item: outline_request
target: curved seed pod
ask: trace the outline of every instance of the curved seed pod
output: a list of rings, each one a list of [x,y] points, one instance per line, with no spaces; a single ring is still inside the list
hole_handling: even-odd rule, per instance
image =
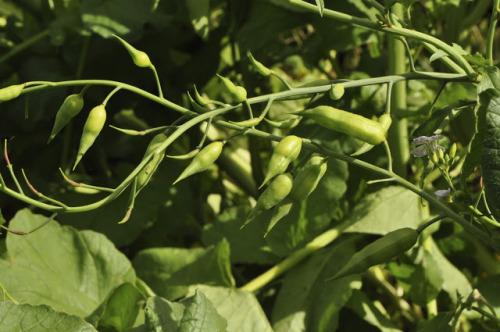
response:
[[[73,171],[83,156],[86,152],[93,144],[95,140],[101,131],[105,123],[106,119],[106,111],[104,105],[98,105],[91,110],[83,128],[83,132],[81,137],[80,144],[77,156],[73,169]]]
[[[198,90],[197,89],[195,84],[194,86],[194,96],[196,100],[200,105],[205,106],[207,106],[212,103],[211,102],[209,99],[205,98],[199,94]]]
[[[293,178],[290,174],[286,173],[277,176],[269,185],[266,189],[260,196],[255,206],[250,213],[245,222],[241,227],[242,228],[244,227],[259,214],[264,210],[268,210],[275,206],[286,197],[287,197],[291,190],[293,185]]]
[[[230,123],[243,127],[252,127],[257,125],[260,123],[262,119],[258,117],[255,117],[250,119],[242,121],[229,121]]]
[[[145,187],[150,180],[153,174],[156,170],[164,157],[164,150],[154,152],[167,138],[166,134],[161,133],[154,136],[147,148],[143,158],[147,157],[149,154],[154,153],[153,157],[143,169],[139,173],[137,176],[137,181],[136,194]]]
[[[72,94],[67,96],[63,103],[59,109],[56,115],[55,122],[50,136],[47,143],[50,143],[53,139],[66,124],[81,111],[84,105],[83,97],[79,94]]]
[[[269,120],[265,118],[264,119],[267,123],[276,128],[283,129],[291,129],[297,126],[300,122],[301,118],[299,117],[293,117],[283,121],[275,121]]]
[[[329,90],[329,95],[332,100],[337,100],[341,99],[345,92],[345,89],[343,84],[339,83],[332,85],[330,91]]]
[[[300,112],[300,114],[313,119],[318,124],[326,128],[338,131],[359,139],[364,141],[370,144],[375,145],[382,143],[385,139],[385,132],[382,126],[377,122],[356,114],[348,112],[328,106],[323,105]]]
[[[326,280],[328,280],[340,278],[348,275],[361,273],[372,266],[384,263],[397,256],[405,252],[414,246],[417,242],[419,233],[415,229],[409,228],[402,228],[391,232],[371,243],[352,256],[352,257],[346,265],[332,277]]]
[[[205,113],[211,109],[205,108],[207,107],[202,106],[199,104],[194,100],[188,90],[187,95],[188,99],[190,103],[193,107],[196,112],[201,113]]]
[[[228,79],[224,77],[217,74],[218,77],[221,81],[223,89],[229,94],[234,103],[240,103],[244,102],[247,98],[247,92],[244,87],[240,86],[237,86],[232,82]]]
[[[288,215],[294,203],[290,197],[290,193],[289,196],[284,199],[277,204],[274,210],[273,216],[272,217],[270,221],[264,237],[268,236],[267,235],[270,231],[277,223],[280,220],[287,215]],[[293,186],[292,189],[293,191]]]
[[[133,62],[139,67],[149,67],[149,68],[153,67],[148,55],[144,52],[138,50],[121,38],[116,35],[112,35],[119,40],[129,53],[132,58]]]
[[[173,183],[174,185],[178,182],[196,173],[204,171],[214,163],[220,155],[222,151],[223,146],[222,142],[217,141],[211,143],[204,148],[195,156],[191,162],[181,174],[175,182]]]
[[[255,70],[260,74],[267,77],[271,75],[272,71],[254,58],[250,52],[247,54]]]
[[[386,113],[381,116],[378,120],[379,124],[382,126],[385,131],[386,134],[392,122],[391,115]],[[357,156],[367,152],[371,150],[374,146],[374,145],[364,142],[358,150],[352,154],[350,155],[353,156]]]
[[[277,175],[284,173],[288,167],[289,163],[296,159],[300,153],[302,145],[302,139],[299,137],[293,135],[289,135],[284,138],[277,144],[271,157],[268,166],[265,179],[259,189],[272,178]]]
[[[290,198],[295,201],[298,202],[305,200],[316,188],[319,182],[324,175],[327,169],[327,164],[324,158],[317,156],[311,158],[297,175],[294,180],[292,189],[290,193]]]
[[[17,98],[21,93],[25,86],[24,82],[23,84],[13,85],[0,89],[0,102],[11,100]]]
[[[173,159],[181,160],[185,160],[190,159],[194,157],[199,153],[200,149],[197,148],[185,154],[181,155],[167,155],[166,157]]]

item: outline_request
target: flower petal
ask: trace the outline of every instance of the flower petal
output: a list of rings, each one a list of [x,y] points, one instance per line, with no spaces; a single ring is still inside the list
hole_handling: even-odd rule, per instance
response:
[[[415,157],[422,157],[426,155],[427,155],[427,151],[425,145],[421,145],[416,148],[411,150],[410,153]]]
[[[445,190],[438,190],[434,192],[434,193],[438,199],[440,199],[446,197],[451,191],[451,189],[449,188]]]

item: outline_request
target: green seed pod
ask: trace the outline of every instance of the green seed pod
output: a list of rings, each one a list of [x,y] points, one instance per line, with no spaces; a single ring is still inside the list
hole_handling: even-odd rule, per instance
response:
[[[59,109],[56,115],[55,122],[50,136],[47,143],[50,143],[53,139],[66,124],[81,111],[84,105],[83,97],[79,94],[72,94],[67,96],[63,103]]]
[[[252,127],[258,125],[261,121],[262,119],[258,117],[257,117],[246,120],[237,122],[233,121],[229,121],[230,123],[243,127]]]
[[[457,151],[457,147],[456,143],[453,143],[451,147],[450,148],[449,152],[449,156],[452,160],[455,156]]]
[[[378,122],[382,127],[385,131],[386,135],[389,129],[392,122],[392,120],[390,114],[384,113],[378,120]],[[371,150],[374,146],[374,145],[364,142],[358,150],[352,154],[350,155],[353,156],[357,156],[365,153]]]
[[[328,106],[317,106],[317,107],[303,111],[300,114],[313,119],[318,124],[326,128],[338,131],[359,139],[364,141],[370,144],[375,145],[382,143],[385,139],[385,132],[382,126],[377,122],[356,114],[348,112]]]
[[[241,103],[247,100],[247,92],[244,87],[238,86],[237,86],[228,79],[219,75],[217,75],[221,81],[223,89],[228,93],[233,101],[233,102],[237,103]]]
[[[202,106],[195,101],[190,94],[188,90],[187,95],[188,99],[190,103],[193,107],[196,112],[201,113],[205,113],[209,111],[211,109],[205,108],[207,107]]]
[[[127,42],[121,38],[116,35],[114,35],[122,44],[126,49],[129,53],[132,58],[133,62],[139,67],[147,67],[152,68],[153,66],[150,60],[148,55],[144,52],[138,50],[132,46]]]
[[[25,86],[25,84],[20,84],[16,85],[13,85],[0,89],[0,102],[2,102],[14,99],[18,97],[21,93]]]
[[[209,99],[207,99],[200,95],[195,85],[194,87],[194,95],[197,102],[201,105],[206,107],[207,106],[212,103],[211,102]]]
[[[181,174],[175,182],[173,183],[174,185],[178,182],[196,173],[204,171],[214,163],[220,155],[222,151],[223,146],[222,142],[217,141],[211,143],[204,148],[195,156],[191,162]]]
[[[337,100],[341,99],[345,92],[344,84],[338,83],[330,86],[332,87],[331,88],[329,92],[329,95],[332,100]]]
[[[311,158],[297,175],[294,180],[292,189],[290,193],[290,198],[295,201],[298,202],[305,200],[316,188],[319,182],[324,175],[327,169],[327,164],[324,159],[324,158],[317,156]]]
[[[300,122],[301,118],[299,117],[293,117],[283,121],[275,121],[269,120],[265,118],[264,119],[267,123],[276,128],[283,129],[291,129],[297,126]]]
[[[259,214],[264,210],[268,210],[275,206],[286,197],[287,197],[291,190],[293,185],[293,179],[291,175],[287,173],[277,176],[269,185],[266,189],[260,196],[255,206],[247,218],[245,222],[241,227],[242,228],[244,227]]]
[[[106,111],[104,105],[98,105],[91,110],[83,128],[83,132],[81,137],[80,144],[77,156],[73,169],[73,171],[87,150],[91,147],[104,126],[106,119]]]
[[[391,232],[371,243],[352,256],[352,257],[346,265],[332,277],[327,280],[340,278],[348,275],[361,273],[372,266],[384,263],[405,252],[414,246],[418,239],[419,234],[415,229],[409,228],[402,228]]]
[[[271,75],[272,71],[254,58],[250,52],[249,51],[248,56],[255,70],[260,74],[267,77]]]
[[[150,180],[153,174],[156,170],[164,157],[164,150],[154,152],[167,138],[166,134],[160,133],[155,136],[151,141],[148,146],[144,155],[143,159],[152,153],[154,153],[153,157],[143,169],[139,173],[137,176],[137,181],[136,194],[145,187]]]
[[[262,184],[259,188],[260,188],[272,178],[277,175],[284,173],[288,167],[289,163],[296,159],[300,153],[302,145],[302,138],[292,135],[289,136],[287,136],[280,141],[275,148],[269,162],[267,171],[265,179]]]

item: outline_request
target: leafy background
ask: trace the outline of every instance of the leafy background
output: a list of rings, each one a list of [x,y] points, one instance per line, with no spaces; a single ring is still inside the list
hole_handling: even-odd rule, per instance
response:
[[[499,257],[456,225],[446,220],[426,234],[418,247],[381,269],[327,283],[323,280],[337,272],[358,249],[378,236],[402,227],[417,227],[433,213],[417,196],[400,186],[365,184],[373,175],[336,160],[328,161],[328,171],[315,192],[263,238],[270,213],[264,213],[243,230],[239,230],[257,193],[241,184],[232,172],[234,159],[249,165],[249,150],[257,151],[259,163],[252,165],[253,183],[260,183],[273,147],[269,142],[238,137],[227,146],[221,159],[209,171],[170,186],[188,163],[166,159],[139,197],[129,222],[117,226],[127,209],[127,195],[96,211],[63,215],[30,235],[3,234],[0,243],[1,326],[4,331],[171,331],[350,331],[354,329],[366,331],[432,330],[450,322],[457,304],[476,287],[497,311]],[[112,35],[117,34],[148,54],[158,70],[167,99],[188,107],[185,92],[195,86],[212,99],[225,100],[215,78],[216,72],[244,85],[251,96],[284,90],[276,79],[263,79],[253,72],[245,55],[249,51],[263,63],[286,76],[294,87],[317,80],[368,78],[387,74],[387,36],[295,10],[285,0],[170,0],[127,0],[93,0],[0,1],[0,78],[3,85],[36,80],[109,79],[130,83],[148,91],[157,91],[150,71],[135,67]],[[0,135],[8,141],[9,156],[16,169],[24,169],[32,184],[40,191],[73,206],[95,201],[101,194],[82,193],[64,182],[57,169],[70,170],[75,156],[87,110],[101,102],[110,90],[92,86],[85,95],[85,109],[50,145],[46,144],[57,109],[66,95],[79,91],[71,88],[50,89],[0,105]],[[449,83],[436,104],[432,117],[426,118],[440,85],[432,81],[408,81],[408,118],[415,137],[441,130],[465,153],[472,138],[479,146],[483,145],[481,114],[498,118],[496,99],[483,93],[480,106],[449,107],[477,98],[473,83]],[[412,2],[411,25],[419,30],[461,45],[472,54],[483,49],[488,16],[489,1],[440,0]],[[118,184],[141,159],[150,138],[123,135],[107,126],[71,179],[108,188]],[[130,93],[121,92],[109,101],[109,124],[139,130],[170,124],[180,115]],[[348,222],[345,233],[332,245],[318,251],[254,295],[239,288],[328,229]],[[383,86],[368,86],[347,92],[339,105],[369,117],[383,113],[386,95]],[[27,231],[41,224],[48,216],[2,194],[0,209],[11,230]],[[338,152],[353,153],[359,142],[303,122],[290,133],[316,139]],[[377,21],[375,10],[359,0],[334,1],[324,1],[325,7]],[[473,196],[479,193],[479,174],[473,168],[481,164],[481,151],[470,149],[461,179]],[[200,131],[192,130],[178,140],[167,153],[178,154],[194,149],[201,137]],[[275,102],[269,116],[277,121],[288,117],[288,112],[305,107],[304,100]],[[437,62],[428,63],[428,55],[414,44],[419,70],[446,70]],[[362,157],[375,165],[384,165],[383,149],[377,147]],[[464,326],[473,332],[483,329],[477,315],[471,314]],[[423,166],[416,160],[409,175],[414,181]],[[373,275],[389,273],[391,280],[382,286]],[[434,303],[439,303],[439,315],[433,318],[426,313]],[[483,165],[495,182],[497,165]],[[442,188],[445,182],[436,178],[426,189]],[[221,128],[209,134],[211,139],[228,136]],[[396,303],[389,295],[391,289],[405,295]],[[244,115],[236,112],[230,120],[242,120]],[[471,125],[478,116],[477,133]],[[489,137],[499,130],[488,128]],[[404,302],[419,310],[405,309]]]

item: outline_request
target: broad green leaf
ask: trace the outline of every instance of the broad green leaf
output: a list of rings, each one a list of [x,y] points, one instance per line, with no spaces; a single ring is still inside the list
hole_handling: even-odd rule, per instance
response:
[[[209,34],[210,4],[210,0],[187,0],[186,3],[188,14],[194,29],[196,32],[202,39],[207,40]]]
[[[231,273],[229,243],[224,239],[216,245],[206,249],[198,248],[191,249],[173,248],[152,248],[143,250],[134,258],[133,263],[135,269],[138,276],[146,282],[157,294],[170,300],[174,300],[185,295],[189,286],[195,284],[207,284],[234,287],[234,280]]]
[[[413,133],[413,137],[425,136],[429,136],[433,135],[436,130],[444,126],[451,120],[458,116],[463,109],[471,107],[469,102],[458,102],[458,103],[446,106],[433,112],[431,116],[418,127]]]
[[[248,292],[240,290],[221,287],[216,287],[201,285],[192,286],[191,291],[198,290],[206,296],[213,304],[218,313],[227,320],[227,331],[250,332],[273,332],[264,312],[255,296]]]
[[[110,295],[94,312],[87,320],[100,329],[114,329],[120,331],[122,331],[133,326],[140,309],[140,303],[143,299],[142,295],[136,287],[129,283],[124,283],[114,290]]]
[[[338,325],[339,312],[349,299],[353,290],[361,287],[359,276],[350,276],[331,281],[325,282],[326,278],[336,273],[349,259],[356,251],[352,240],[347,240],[330,248],[326,248],[316,253],[305,261],[297,265],[287,273],[275,303],[272,316],[274,331],[279,332],[312,331],[334,331]]]
[[[194,296],[182,300],[181,303],[185,305],[184,313],[179,326],[179,332],[189,332],[193,331],[206,332],[219,332],[226,331],[228,321],[219,314],[211,301],[207,298],[203,292],[196,290]]]
[[[499,316],[500,312],[500,275],[495,275],[489,277],[477,285],[477,288],[481,294],[488,302]]]
[[[467,296],[473,291],[470,283],[462,272],[455,267],[441,252],[433,240],[429,236],[426,240],[423,247],[426,252],[426,259],[433,260],[435,264],[433,268],[437,268],[436,274],[439,274],[443,281],[441,287],[442,291],[446,291],[455,304],[459,299],[456,294],[458,294],[463,297]]]
[[[474,110],[475,116],[475,133],[468,147],[468,153],[465,159],[460,176],[460,180],[465,188],[465,182],[468,176],[474,172],[475,167],[480,166],[483,147],[483,143],[486,135],[485,120],[486,111],[493,96],[490,93],[486,92],[478,96],[478,103]]]
[[[500,203],[499,199],[500,195],[500,97],[495,97],[490,100],[487,108],[485,118],[485,136],[483,146],[481,162],[483,174],[483,182],[485,186],[486,199],[492,212],[496,218],[500,218]]]
[[[387,314],[382,313],[377,307],[374,303],[363,291],[354,289],[346,307],[353,311],[361,318],[372,325],[377,327],[383,332],[394,332],[401,331],[390,319]]]
[[[160,297],[152,297],[147,300],[145,309],[146,321],[146,325],[149,331],[177,331],[185,309],[183,304],[175,302],[171,302]]]
[[[149,331],[175,331],[184,332],[197,331],[201,332],[208,331],[226,331],[227,323],[226,319],[220,315],[209,298],[201,291],[195,290],[194,295],[186,298],[178,302],[171,302],[160,297],[152,297],[147,300],[145,311],[146,317],[146,326]]]
[[[114,247],[112,243],[101,234],[90,231],[78,231],[68,226],[60,226],[56,221],[52,221],[37,231],[25,236],[7,234],[7,251],[9,260],[0,259],[0,283],[16,301],[50,305],[55,309],[82,316],[87,316],[97,308],[116,287],[126,282],[135,282],[135,273],[128,259]],[[18,212],[8,225],[14,230],[27,231],[33,229],[46,221],[46,217],[32,214],[29,210],[25,209]]]
[[[454,312],[440,312],[437,316],[432,318],[431,320],[419,322],[417,332],[453,332],[451,324],[450,324],[454,316]]]
[[[389,232],[400,228],[407,227],[416,229],[423,219],[418,196],[407,189],[397,186],[390,186],[368,195],[359,203],[355,207],[351,215],[352,225],[347,228],[345,232],[354,232],[376,234],[380,234],[384,235]]]
[[[46,305],[16,304],[8,301],[0,302],[0,327],[2,331],[23,332],[33,331],[40,332],[44,331],[51,332],[64,332],[71,331],[90,332],[97,331],[93,326],[88,323],[82,318],[62,312],[58,312]]]
[[[490,67],[483,68],[480,72],[483,76],[477,87],[477,94],[479,95],[486,91],[490,89],[495,91],[497,95],[500,91],[500,69],[494,66]]]
[[[205,245],[213,245],[226,238],[230,245],[231,251],[231,263],[248,263],[271,264],[278,261],[279,257],[272,252],[267,245],[264,235],[267,223],[265,219],[268,213],[264,213],[258,216],[249,224],[244,229],[240,230],[240,227],[250,211],[250,208],[244,207],[236,207],[224,211],[216,217],[212,223],[204,227],[202,235],[202,240]]]
[[[81,11],[81,18],[85,26],[89,29],[105,38],[109,38],[114,34],[121,35],[142,33],[143,25],[150,20],[151,13],[151,9],[154,5],[154,0],[129,0],[126,6],[119,0],[82,0]]]

